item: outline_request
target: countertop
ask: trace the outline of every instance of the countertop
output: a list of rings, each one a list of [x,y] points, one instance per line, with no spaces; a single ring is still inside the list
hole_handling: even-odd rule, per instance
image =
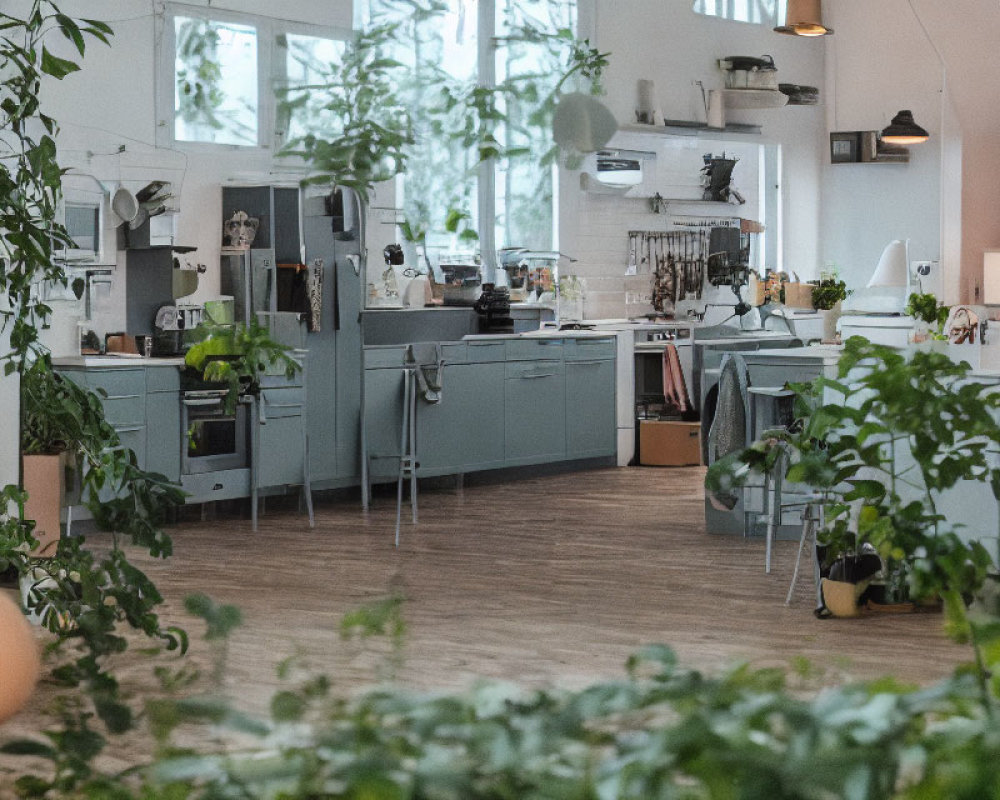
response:
[[[146,357],[131,355],[115,355],[89,355],[56,357],[52,358],[52,366],[67,368],[72,367],[85,368],[102,367],[122,368],[149,367],[183,367],[185,362],[183,357]]]

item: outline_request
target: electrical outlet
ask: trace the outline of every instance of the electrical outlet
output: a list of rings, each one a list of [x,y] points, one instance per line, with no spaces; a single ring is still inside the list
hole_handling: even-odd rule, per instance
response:
[[[915,278],[925,278],[931,275],[934,262],[930,261],[912,261],[910,264],[911,276]]]

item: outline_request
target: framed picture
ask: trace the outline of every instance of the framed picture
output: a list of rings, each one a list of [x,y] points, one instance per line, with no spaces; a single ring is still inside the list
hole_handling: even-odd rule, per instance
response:
[[[859,161],[859,132],[854,131],[850,132],[830,132],[831,163],[850,163]]]

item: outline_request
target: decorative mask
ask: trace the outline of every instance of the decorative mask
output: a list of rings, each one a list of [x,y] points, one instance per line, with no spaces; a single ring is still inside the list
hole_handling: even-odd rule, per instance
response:
[[[226,246],[246,249],[250,248],[257,232],[260,222],[258,218],[251,217],[244,211],[237,211],[224,224],[224,242]]]

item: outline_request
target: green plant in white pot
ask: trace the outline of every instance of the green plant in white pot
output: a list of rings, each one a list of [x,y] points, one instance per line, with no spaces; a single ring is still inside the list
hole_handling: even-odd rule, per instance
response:
[[[912,293],[908,298],[903,312],[907,315],[913,317],[915,322],[914,341],[919,342],[927,339],[944,340],[943,328],[948,318],[951,308],[939,302],[934,293]]]
[[[820,280],[818,284],[813,287],[811,296],[813,307],[822,313],[824,320],[824,341],[834,341],[837,337],[836,325],[841,313],[841,304],[850,294],[845,282],[835,277],[827,277]]]

